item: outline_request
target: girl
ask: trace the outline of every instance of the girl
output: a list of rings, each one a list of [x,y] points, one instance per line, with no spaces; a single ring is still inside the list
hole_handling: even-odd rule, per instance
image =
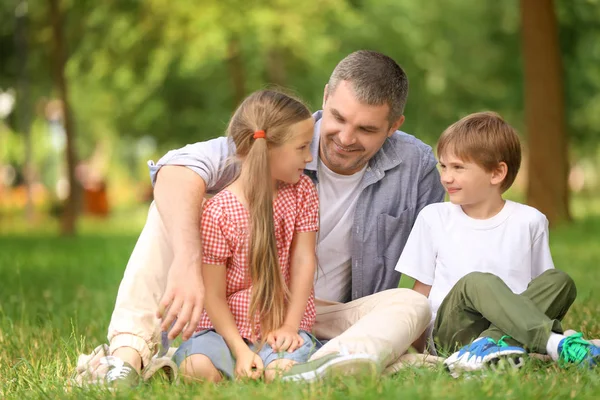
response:
[[[253,94],[244,100],[231,119],[227,132],[234,143],[241,168],[238,178],[228,187],[206,202],[202,216],[203,263],[202,271],[205,287],[205,311],[195,335],[181,345],[173,357],[187,380],[199,379],[217,382],[223,378],[248,377],[258,380],[263,374],[268,381],[297,362],[305,362],[317,349],[318,341],[309,333],[316,317],[312,287],[316,264],[315,251],[316,232],[318,228],[318,200],[316,190],[310,179],[303,174],[304,167],[311,161],[310,145],[313,135],[314,121],[307,107],[299,101],[285,94],[264,89]]]

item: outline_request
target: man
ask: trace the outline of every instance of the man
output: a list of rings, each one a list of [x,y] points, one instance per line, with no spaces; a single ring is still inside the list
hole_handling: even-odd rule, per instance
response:
[[[419,211],[428,204],[443,201],[444,194],[431,148],[408,134],[398,131],[405,119],[403,114],[408,92],[408,80],[403,70],[389,57],[373,51],[358,51],[349,55],[337,65],[324,91],[323,110],[315,113],[315,133],[311,148],[313,159],[304,172],[317,184],[320,201],[320,229],[317,247],[319,266],[315,282],[317,317],[313,333],[319,338],[329,340],[312,358],[315,363],[295,376],[310,379],[354,358],[358,363],[375,359],[382,368],[392,363],[421,335],[432,314],[426,297],[409,290],[397,289],[400,276],[394,269]],[[110,376],[128,380],[149,361],[159,340],[158,317],[162,317],[162,330],[166,331],[175,322],[168,335],[172,339],[182,332],[184,341],[191,336],[202,312],[203,288],[200,272],[201,246],[199,224],[204,194],[220,191],[235,177],[237,170],[229,157],[235,153],[228,138],[218,138],[167,153],[156,165],[149,163],[151,176],[155,187],[155,204],[151,206],[147,222],[126,268],[109,329],[112,355],[126,362],[125,369],[114,367]]]

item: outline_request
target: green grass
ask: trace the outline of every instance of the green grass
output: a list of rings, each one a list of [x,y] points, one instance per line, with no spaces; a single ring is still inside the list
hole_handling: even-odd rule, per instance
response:
[[[142,213],[135,217],[108,225],[86,220],[82,226],[82,236],[74,238],[58,238],[53,235],[53,229],[13,229],[11,234],[0,229],[0,398],[102,398],[107,397],[136,398],[270,398],[275,399],[324,398],[438,398],[461,399],[484,398],[512,399],[531,398],[600,398],[600,370],[586,371],[575,368],[560,371],[554,364],[531,361],[523,370],[512,373],[475,376],[471,379],[452,379],[442,370],[410,368],[395,376],[372,381],[339,380],[317,385],[242,383],[227,383],[220,385],[169,385],[163,382],[155,382],[130,393],[111,393],[101,388],[73,389],[67,387],[67,381],[73,371],[79,353],[90,351],[104,341],[118,286],[144,217]],[[571,274],[579,289],[578,299],[564,321],[565,327],[582,330],[586,336],[600,337],[600,300],[597,294],[600,278],[600,216],[589,216],[572,225],[553,230],[551,242],[556,266]],[[411,283],[403,280],[403,286]]]

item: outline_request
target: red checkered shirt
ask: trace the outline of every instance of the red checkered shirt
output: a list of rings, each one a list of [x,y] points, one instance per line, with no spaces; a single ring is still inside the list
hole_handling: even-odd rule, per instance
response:
[[[235,320],[239,333],[243,338],[252,339],[254,330],[258,335],[254,339],[260,339],[260,324],[257,320],[252,324],[248,317],[252,286],[250,279],[248,254],[249,250],[249,213],[231,192],[224,190],[206,202],[202,215],[203,264],[226,265],[226,292],[227,302]],[[309,177],[302,175],[298,183],[281,186],[273,205],[274,211],[275,233],[279,262],[284,279],[289,288],[290,280],[290,257],[291,245],[295,232],[312,232],[318,230],[318,199],[316,189]],[[300,329],[310,332],[314,323],[316,315],[314,303],[314,292],[308,299],[305,313],[300,324]],[[205,310],[198,326],[198,330],[214,328]]]

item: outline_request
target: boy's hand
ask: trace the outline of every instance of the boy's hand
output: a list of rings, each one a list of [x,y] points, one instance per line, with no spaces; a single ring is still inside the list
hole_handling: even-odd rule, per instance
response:
[[[298,330],[291,327],[287,325],[283,325],[278,329],[268,334],[266,340],[267,342],[275,352],[288,351],[290,354],[303,345],[304,341],[300,335],[299,336]]]
[[[240,379],[249,378],[255,380],[259,379],[262,375],[264,367],[262,360],[257,354],[253,352],[249,349],[243,351],[236,357],[235,374],[236,378],[242,378]]]

